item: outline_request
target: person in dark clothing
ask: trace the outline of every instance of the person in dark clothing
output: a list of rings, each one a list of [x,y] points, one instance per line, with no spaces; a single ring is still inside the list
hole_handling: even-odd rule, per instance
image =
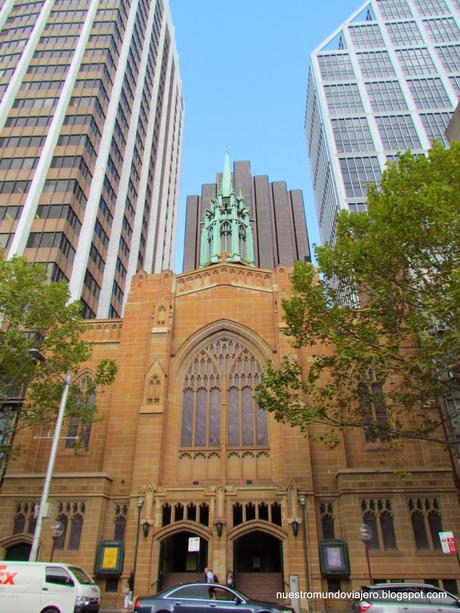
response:
[[[126,583],[124,590],[124,608],[127,609],[131,608],[133,601],[134,579],[134,573],[135,572],[131,571]]]

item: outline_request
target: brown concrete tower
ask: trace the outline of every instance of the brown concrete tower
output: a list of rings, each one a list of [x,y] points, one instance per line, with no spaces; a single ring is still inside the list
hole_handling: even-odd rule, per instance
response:
[[[302,190],[288,190],[284,181],[270,182],[267,176],[251,176],[250,161],[236,161],[233,165],[232,181],[236,194],[241,195],[249,211],[253,223],[254,239],[254,257],[255,265],[264,268],[271,269],[279,264],[293,266],[296,260],[311,259],[305,217]],[[201,195],[187,196],[183,268],[185,272],[200,268],[200,237],[205,211],[221,186],[222,173],[217,173],[215,184],[202,184]]]

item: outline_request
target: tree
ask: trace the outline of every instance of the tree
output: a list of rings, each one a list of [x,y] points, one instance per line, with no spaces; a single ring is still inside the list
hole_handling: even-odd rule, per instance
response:
[[[91,346],[81,338],[84,325],[81,318],[81,304],[77,302],[70,303],[67,285],[64,281],[48,282],[45,266],[29,263],[23,256],[5,260],[0,252],[0,459],[5,463],[12,454],[20,451],[19,446],[14,444],[14,435],[20,429],[54,424],[62,390],[62,381],[59,374],[63,377],[68,370],[75,374],[80,370],[82,363],[91,357]],[[96,419],[97,408],[93,400],[96,390],[111,383],[115,376],[117,366],[110,360],[102,360],[98,365],[94,378],[86,378],[84,385],[72,384],[69,392],[67,416],[88,424]],[[48,365],[36,362],[28,352],[32,348],[37,348],[46,356]]]
[[[389,445],[405,439],[426,439],[445,443],[444,425],[447,417],[440,409],[443,400],[451,398],[460,388],[460,144],[454,144],[446,149],[436,142],[426,157],[405,152],[383,172],[381,186],[369,186],[367,212],[338,214],[336,244],[316,248],[318,271],[311,265],[303,262],[296,264],[293,276],[293,296],[284,301],[286,332],[299,352],[299,361],[285,358],[279,368],[269,363],[256,396],[260,407],[273,413],[277,419],[299,426],[310,435],[334,445],[340,440],[341,429],[351,427],[364,428],[368,440],[379,439]],[[313,435],[309,427],[314,424],[322,424],[318,434]],[[307,353],[313,357],[308,360],[301,358]]]

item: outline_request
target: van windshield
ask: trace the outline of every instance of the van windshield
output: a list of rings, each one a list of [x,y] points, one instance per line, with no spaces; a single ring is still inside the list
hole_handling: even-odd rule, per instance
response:
[[[92,578],[82,569],[78,567],[76,567],[70,566],[69,569],[73,574],[76,578],[79,583],[82,584],[94,584],[94,582]]]

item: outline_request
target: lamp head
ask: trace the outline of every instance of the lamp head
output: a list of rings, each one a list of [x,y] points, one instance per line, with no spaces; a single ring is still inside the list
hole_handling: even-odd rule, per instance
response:
[[[46,362],[46,358],[45,357],[39,350],[35,348],[32,348],[28,350],[29,355],[37,361],[42,362]]]
[[[220,538],[222,536],[223,530],[223,522],[219,520],[219,521],[216,522],[216,528],[217,536]]]
[[[144,499],[142,496],[138,496],[136,501],[136,505],[139,510],[142,509],[143,505]]]
[[[360,537],[363,542],[369,542],[372,538],[373,533],[371,528],[368,524],[364,523],[359,528]]]

